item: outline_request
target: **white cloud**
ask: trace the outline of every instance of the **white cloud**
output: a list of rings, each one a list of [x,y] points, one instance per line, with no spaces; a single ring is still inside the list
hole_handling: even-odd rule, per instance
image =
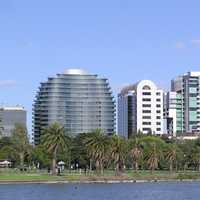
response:
[[[6,87],[15,86],[16,85],[16,81],[14,80],[0,80],[0,87]]]
[[[200,39],[194,39],[190,41],[192,42],[191,43],[195,45],[200,45]]]
[[[177,42],[175,46],[177,49],[184,49],[186,46],[184,42]]]

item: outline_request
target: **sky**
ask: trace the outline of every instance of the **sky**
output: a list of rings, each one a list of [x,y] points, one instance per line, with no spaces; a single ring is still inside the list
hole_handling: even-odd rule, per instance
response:
[[[134,83],[142,79],[151,79],[160,87],[166,90],[170,87],[170,80],[176,76],[184,73],[188,71],[200,71],[200,11],[200,0],[169,0],[165,1],[157,0],[53,0],[0,0],[0,105],[22,105],[28,110],[28,127],[31,131],[31,118],[32,106],[35,95],[40,83],[46,81],[48,76],[54,76],[58,73],[62,73],[65,69],[72,68],[82,68],[93,74],[108,78],[115,95],[119,92],[120,88],[128,84]]]

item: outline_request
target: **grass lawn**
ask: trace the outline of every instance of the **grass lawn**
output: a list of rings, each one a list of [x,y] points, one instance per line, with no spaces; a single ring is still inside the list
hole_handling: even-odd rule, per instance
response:
[[[200,174],[199,172],[191,171],[183,172],[171,173],[168,171],[154,171],[156,172],[152,173],[149,171],[141,171],[135,172],[131,170],[129,170],[123,173],[122,176],[118,177],[115,176],[115,172],[111,170],[105,170],[104,175],[102,176],[98,176],[93,173],[93,174],[89,175],[81,174],[78,172],[70,172],[72,173],[66,172],[64,173],[60,176],[53,176],[41,171],[42,172],[32,172],[34,171],[27,172],[23,172],[15,171],[11,169],[8,170],[0,171],[0,182],[21,182],[32,182],[65,181],[92,181],[121,180],[153,180],[157,179],[158,180],[172,180],[193,179],[200,179]]]

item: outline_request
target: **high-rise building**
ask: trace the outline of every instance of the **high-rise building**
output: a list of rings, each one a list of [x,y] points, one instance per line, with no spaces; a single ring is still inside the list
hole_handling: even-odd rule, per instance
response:
[[[175,137],[177,132],[177,111],[179,108],[178,101],[178,97],[176,92],[168,92],[164,94],[164,98],[163,102],[164,112],[163,111],[164,117],[164,131],[163,129],[164,134],[167,134]]]
[[[26,119],[26,115],[27,115],[26,111],[23,107],[19,106],[15,106],[17,107],[0,107],[0,128],[1,136],[10,137],[15,126],[15,124],[23,124],[25,127],[27,122]]]
[[[103,130],[106,134],[112,134],[115,130],[115,104],[113,95],[107,79],[103,78],[100,78],[96,75],[92,75],[82,70],[74,69],[66,70],[63,74],[58,74],[54,77],[49,78],[46,82],[41,83],[35,99],[33,111],[33,127],[34,143],[39,145],[41,133],[43,129],[52,123],[56,121],[63,125],[67,132],[72,135],[76,135],[82,133],[86,133],[98,128]]]
[[[150,133],[160,135],[163,133],[163,91],[157,88],[157,86],[151,81],[147,80],[143,80],[133,85],[123,88],[118,96],[118,134],[128,139],[131,135],[140,131],[145,134]]]
[[[177,133],[199,133],[200,131],[200,72],[189,72],[185,74],[177,77],[171,81],[171,90],[176,93],[177,104],[176,115],[176,129]]]

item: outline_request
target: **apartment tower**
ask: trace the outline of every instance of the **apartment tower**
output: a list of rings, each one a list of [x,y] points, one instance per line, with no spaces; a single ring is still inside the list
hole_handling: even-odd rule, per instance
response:
[[[115,130],[115,104],[111,89],[108,80],[105,78],[100,78],[96,75],[92,75],[82,70],[76,69],[70,69],[61,74],[57,74],[55,77],[51,77],[46,81],[41,83],[34,102],[33,115],[33,127],[34,143],[39,145],[41,135],[43,129],[49,125],[54,122],[58,122],[63,125],[66,131],[73,136],[82,133],[87,133],[92,131],[98,128],[103,130],[107,134],[112,134]]]
[[[185,74],[177,77],[171,81],[171,90],[172,92],[176,92],[176,101],[177,105],[176,114],[176,129],[177,133],[181,134],[184,133],[199,133],[200,131],[200,72],[189,72]]]
[[[160,135],[163,133],[163,91],[157,88],[157,87],[152,81],[148,80],[143,80],[135,84],[128,86],[122,89],[118,97],[118,134],[128,139],[130,136],[139,132],[146,134],[151,133],[151,134]]]

